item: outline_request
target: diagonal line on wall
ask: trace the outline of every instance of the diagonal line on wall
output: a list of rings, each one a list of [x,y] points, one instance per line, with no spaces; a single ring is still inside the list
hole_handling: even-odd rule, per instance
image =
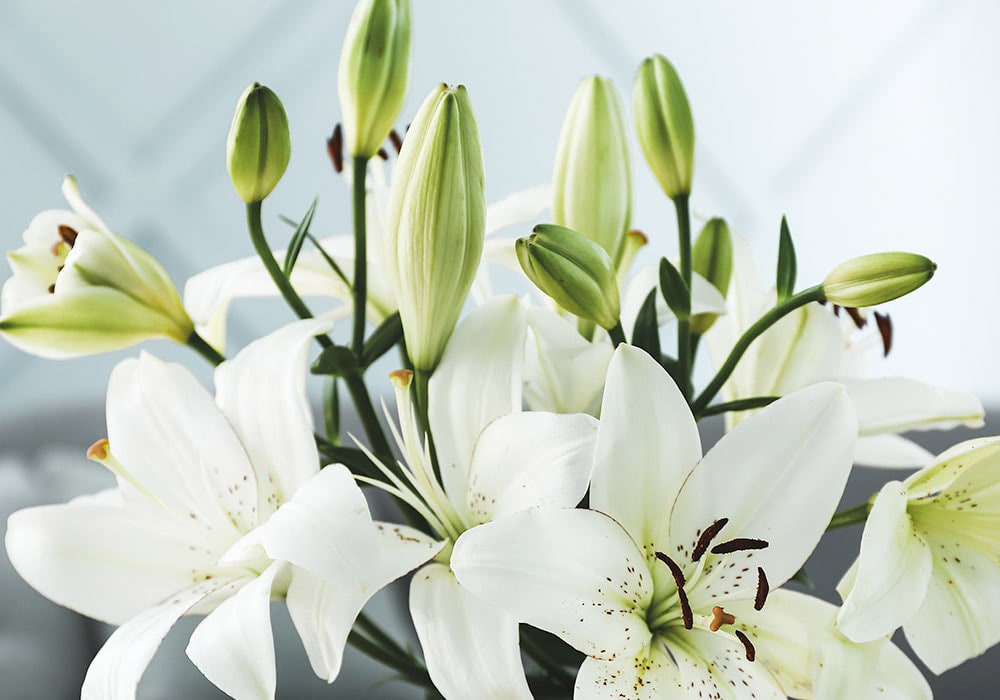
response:
[[[854,125],[865,113],[864,107],[876,98],[901,72],[916,52],[941,33],[950,21],[970,4],[961,0],[942,0],[933,2],[889,43],[864,74],[857,79],[829,113],[797,148],[790,149],[791,156],[784,166],[778,169],[771,184],[776,190],[786,191],[796,186],[806,178],[808,171],[816,166],[849,132]]]

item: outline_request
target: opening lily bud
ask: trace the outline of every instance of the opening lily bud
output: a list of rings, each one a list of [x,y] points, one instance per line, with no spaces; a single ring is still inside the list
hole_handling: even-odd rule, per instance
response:
[[[694,145],[694,126],[689,104],[681,82],[674,68],[666,58],[660,55],[655,55],[644,60],[638,68],[633,85],[633,113],[639,141],[648,164],[664,192],[672,199],[690,194],[693,175]]]
[[[624,239],[629,226],[631,210],[631,171],[624,117],[620,101],[611,80],[596,76],[583,79],[573,98],[563,124],[554,168],[552,216],[554,223],[574,230],[600,245],[616,263],[622,256]]]
[[[726,298],[732,273],[733,263],[732,236],[724,219],[714,218],[706,223],[695,241],[692,251],[692,270],[707,280]],[[714,323],[719,315],[710,313],[694,314],[691,321],[691,333],[699,335],[704,334]]]
[[[575,231],[558,225],[540,225],[535,227],[531,236],[516,240],[516,254],[522,269],[533,283],[565,309],[580,317],[594,322],[607,330],[619,324],[620,302],[614,266],[610,257],[602,247]]]
[[[287,118],[283,105],[275,93],[261,84],[254,82],[245,89],[238,102],[227,141],[227,164],[233,186],[242,200],[247,203],[259,202],[266,198],[282,178],[290,158],[290,138]]]
[[[861,256],[840,264],[824,279],[823,288],[826,300],[839,305],[856,308],[871,306],[894,300],[915,290],[930,280],[936,269],[936,264],[922,255],[903,252],[889,252]]]
[[[355,8],[343,46],[339,65],[338,90],[346,133],[347,149],[352,156],[369,158],[375,155],[387,138],[403,107],[409,78],[410,46],[411,29],[409,0],[361,0]]]
[[[391,189],[385,243],[387,265],[397,301],[407,349],[416,369],[430,372],[436,366],[455,325],[478,268],[483,246],[486,213],[484,173],[479,135],[466,88],[441,85],[435,88],[423,103],[402,146]]]

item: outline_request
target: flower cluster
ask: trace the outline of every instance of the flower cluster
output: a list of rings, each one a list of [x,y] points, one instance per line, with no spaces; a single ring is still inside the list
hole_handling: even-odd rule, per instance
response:
[[[113,369],[107,395],[107,435],[86,452],[115,476],[117,487],[65,503],[16,511],[6,525],[6,552],[21,577],[52,601],[118,627],[91,664],[81,692],[85,699],[130,700],[157,646],[180,617],[201,615],[186,654],[211,683],[238,700],[274,699],[278,682],[269,603],[284,601],[316,675],[331,682],[339,675],[347,643],[376,659],[402,679],[451,700],[478,698],[930,698],[927,680],[889,638],[901,626],[917,656],[938,674],[1000,642],[992,613],[1000,603],[1000,437],[964,442],[936,458],[898,432],[982,425],[983,408],[974,396],[905,378],[872,376],[864,359],[873,338],[889,353],[893,326],[882,306],[930,280],[935,264],[914,253],[881,253],[843,262],[816,286],[797,288],[794,244],[783,220],[774,285],[760,282],[748,244],[717,217],[692,237],[689,203],[694,183],[694,120],[677,70],[661,55],[642,61],[632,90],[632,119],[645,160],[677,213],[678,256],[633,271],[633,261],[649,238],[632,227],[630,126],[613,82],[597,75],[583,80],[566,113],[550,185],[531,188],[487,207],[480,133],[465,86],[432,86],[404,138],[397,129],[409,81],[410,11],[408,0],[360,0],[344,43],[338,84],[343,116],[327,146],[353,192],[353,234],[317,239],[310,230],[315,204],[294,228],[286,250],[274,251],[264,230],[263,206],[287,169],[291,145],[285,110],[274,91],[253,82],[239,99],[227,146],[230,177],[246,208],[249,241],[256,255],[196,274],[180,293],[154,258],[106,226],[67,178],[63,191],[73,211],[44,211],[30,223],[0,300],[0,335],[27,352],[56,359],[119,349],[159,336],[188,346],[215,366],[214,396],[184,367],[143,352]],[[828,529],[866,522],[858,560],[841,581],[842,606],[790,588]],[[226,356],[227,306],[237,296],[281,296],[298,318]],[[409,584],[409,609],[420,649],[364,612],[371,595],[401,577]],[[836,511],[854,464],[920,469],[852,509]],[[395,348],[401,366],[390,373],[396,410],[373,402],[366,372]],[[538,290],[521,298],[494,294],[490,267],[503,264]],[[345,436],[339,422],[341,390],[346,389],[365,434]],[[700,419],[726,415],[725,436],[703,454]],[[325,382],[323,426],[315,426],[307,388],[311,377]],[[399,506],[387,521],[374,520],[367,501],[378,490]],[[693,380],[699,348],[715,367],[711,380],[699,389]],[[512,241],[492,234],[516,225],[523,235]]]

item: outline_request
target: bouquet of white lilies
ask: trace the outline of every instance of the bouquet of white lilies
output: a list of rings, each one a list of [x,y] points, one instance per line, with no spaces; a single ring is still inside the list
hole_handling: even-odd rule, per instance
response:
[[[62,184],[70,209],[41,212],[24,232],[24,246],[7,255],[13,274],[3,286],[0,335],[26,352],[55,359],[118,350],[158,336],[187,345],[215,366],[214,396],[184,367],[143,353],[113,369],[107,393],[107,435],[86,452],[116,477],[118,487],[63,504],[23,509],[10,517],[4,542],[11,562],[27,583],[58,604],[117,627],[88,668],[83,699],[134,699],[140,678],[167,632],[182,616],[201,616],[186,653],[210,682],[237,700],[272,699],[277,689],[270,601],[284,601],[315,674],[333,682],[349,643],[386,666],[386,672],[448,700],[527,698],[930,698],[931,691],[919,668],[889,639],[899,627],[926,668],[942,674],[1000,640],[1000,437],[964,442],[935,457],[899,432],[982,425],[983,406],[971,395],[903,378],[867,377],[863,336],[890,350],[893,326],[881,306],[922,286],[934,274],[934,263],[915,253],[879,253],[842,262],[816,285],[800,287],[790,227],[782,220],[774,284],[760,281],[748,244],[716,217],[692,235],[693,120],[680,78],[662,55],[641,62],[632,89],[632,118],[645,161],[676,210],[679,255],[650,268],[631,269],[647,237],[629,227],[632,202],[629,124],[614,84],[600,76],[583,80],[564,120],[551,185],[522,191],[487,207],[479,132],[465,86],[433,86],[407,130],[397,129],[409,78],[409,0],[360,0],[343,47],[338,78],[343,120],[327,144],[333,163],[353,188],[353,236],[320,239],[311,230],[316,202],[273,250],[262,207],[290,161],[286,111],[273,91],[255,82],[239,98],[228,139],[228,164],[255,254],[188,279],[183,297],[155,258],[112,230],[85,202],[72,177]],[[829,529],[864,523],[860,554],[840,583],[840,607],[783,585],[808,580],[803,565]],[[231,299],[280,295],[299,319],[233,352],[225,347],[226,315]],[[401,577],[408,578],[410,614],[419,644],[364,611],[373,594]],[[837,511],[853,464],[920,469],[862,502]],[[366,373],[376,360],[398,351],[394,406],[377,408]],[[525,275],[537,290],[524,298],[494,294],[494,265]],[[698,421],[724,413],[726,435],[703,455]],[[365,434],[348,435],[339,421],[345,388]],[[374,520],[367,501],[378,491],[397,505],[391,521]],[[314,421],[306,384],[322,381],[322,421]],[[693,378],[698,349],[715,372],[701,388]],[[349,341],[339,345],[330,335],[335,324],[347,324]],[[520,225],[521,239],[491,235]]]

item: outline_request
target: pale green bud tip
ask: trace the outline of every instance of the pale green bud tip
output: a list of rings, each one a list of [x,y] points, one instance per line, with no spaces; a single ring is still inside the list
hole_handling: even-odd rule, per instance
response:
[[[362,0],[356,7],[343,45],[339,68],[338,89],[347,137],[347,150],[352,156],[369,158],[375,155],[388,136],[403,107],[409,75],[411,29],[409,0]]]
[[[936,269],[936,264],[922,255],[902,252],[891,252],[861,256],[845,262],[835,268],[827,277],[823,284],[825,298],[832,303],[847,307],[866,307],[888,302],[912,292],[930,280]]]
[[[659,54],[644,60],[638,68],[633,86],[633,111],[638,138],[648,164],[665,193],[672,199],[690,194],[693,176],[694,146],[694,124],[685,91],[678,75],[668,60]]]
[[[259,202],[268,196],[283,176],[290,158],[290,138],[287,118],[283,105],[275,93],[268,88],[255,82],[248,86],[240,97],[232,122],[227,143],[227,158],[230,177],[237,194],[247,203]]]
[[[538,225],[531,235],[516,241],[516,252],[520,265],[531,281],[563,308],[580,317],[594,322],[609,330],[619,323],[620,301],[614,266],[610,257],[602,247],[571,229],[554,225]]]

